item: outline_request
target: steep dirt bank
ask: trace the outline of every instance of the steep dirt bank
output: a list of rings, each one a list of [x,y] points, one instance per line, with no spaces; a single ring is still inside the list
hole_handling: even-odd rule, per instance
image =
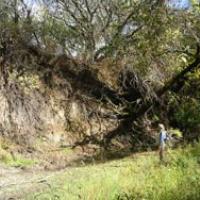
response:
[[[87,86],[90,88],[92,84],[91,80],[82,87],[78,81],[73,78],[65,79],[59,76],[55,74],[51,74],[51,78],[47,78],[48,83],[45,83],[45,73],[41,79],[38,74],[29,74],[16,79],[17,75],[10,74],[10,81],[6,84],[2,84],[0,91],[0,102],[2,106],[0,108],[0,133],[2,137],[11,139],[15,143],[24,147],[32,147],[37,145],[38,140],[43,140],[57,146],[72,146],[75,142],[80,141],[87,136],[95,135],[95,137],[103,137],[102,135],[116,127],[118,121],[114,120],[102,119],[97,113],[101,111],[103,113],[109,112],[108,106],[101,104],[96,100],[84,95]],[[91,92],[89,88],[87,92]]]

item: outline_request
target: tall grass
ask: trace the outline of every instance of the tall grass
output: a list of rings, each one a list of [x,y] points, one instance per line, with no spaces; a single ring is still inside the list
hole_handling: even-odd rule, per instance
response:
[[[165,164],[160,164],[159,162],[157,153],[140,154],[116,161],[108,162],[104,164],[92,165],[83,167],[67,169],[65,173],[57,177],[50,183],[51,187],[50,188],[35,194],[30,195],[27,199],[50,200],[58,199],[63,200],[83,199],[88,200],[93,200],[97,199],[102,200],[200,200],[200,144],[196,144],[194,147],[190,146],[184,149],[172,150],[168,151],[167,156],[167,160]]]

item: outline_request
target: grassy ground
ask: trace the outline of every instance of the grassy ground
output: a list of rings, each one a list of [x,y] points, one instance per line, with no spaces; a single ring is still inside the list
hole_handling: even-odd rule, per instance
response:
[[[29,154],[26,146],[22,146],[18,145],[11,141],[11,140],[0,137],[0,163],[9,167],[31,168],[34,168],[37,164],[40,168],[51,169],[58,169],[65,168],[67,164],[71,164],[71,160],[76,160],[77,156],[76,152],[70,148],[66,148],[55,145],[50,143],[51,142],[42,141],[38,139],[34,142],[34,145],[32,149],[29,149]]]
[[[37,160],[33,160],[26,158],[23,156],[19,154],[16,154],[14,158],[13,157],[10,153],[6,152],[0,152],[1,156],[0,154],[0,163],[2,163],[10,167],[30,167],[36,164],[37,164]]]
[[[0,136],[0,164],[2,163],[8,166],[13,167],[27,167],[32,166],[37,163],[37,161],[33,159],[29,159],[18,153],[10,153],[13,152],[8,150],[8,149],[13,147],[14,146],[13,144],[8,142],[9,141],[3,140]]]
[[[30,195],[25,199],[30,200],[34,199],[41,200],[54,200],[58,199],[63,200],[74,200],[78,199],[93,200],[97,199],[102,200],[131,200],[129,199],[138,200],[200,200],[200,144],[196,144],[194,147],[188,146],[187,148],[168,151],[167,160],[165,164],[160,164],[158,160],[158,156],[156,152],[139,154],[123,159],[107,162],[103,164],[96,164],[75,168],[68,168],[63,174],[58,176],[49,182],[49,189]]]

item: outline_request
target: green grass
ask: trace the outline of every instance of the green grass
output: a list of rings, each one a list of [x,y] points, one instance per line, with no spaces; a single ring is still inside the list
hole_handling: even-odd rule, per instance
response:
[[[37,161],[35,160],[28,159],[19,154],[16,154],[14,159],[13,156],[9,153],[5,151],[2,151],[1,149],[0,156],[0,163],[2,163],[8,166],[15,167],[29,167],[37,163]]]
[[[15,167],[26,167],[31,166],[37,163],[37,161],[33,159],[29,159],[24,157],[24,156],[18,153],[16,153],[13,155],[10,153],[9,148],[12,147],[10,148],[14,147],[14,145],[11,141],[4,139],[0,137],[0,163],[2,163],[8,166]]]
[[[200,199],[200,144],[197,144],[193,147],[189,146],[185,149],[172,150],[168,152],[167,160],[167,164],[160,164],[158,160],[158,155],[154,153],[143,154],[109,162],[103,164],[93,165],[76,168],[71,168],[65,170],[67,171],[50,181],[51,187],[39,193],[29,195],[26,199],[31,200],[31,199],[44,200],[53,200],[57,199],[64,200],[74,200],[78,199],[91,200],[147,200],[196,200]]]

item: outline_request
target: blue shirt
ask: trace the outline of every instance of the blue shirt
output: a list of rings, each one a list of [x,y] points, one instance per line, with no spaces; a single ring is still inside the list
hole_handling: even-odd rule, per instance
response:
[[[160,144],[161,144],[165,143],[166,137],[167,139],[167,135],[166,131],[161,131],[159,136],[159,140]]]

